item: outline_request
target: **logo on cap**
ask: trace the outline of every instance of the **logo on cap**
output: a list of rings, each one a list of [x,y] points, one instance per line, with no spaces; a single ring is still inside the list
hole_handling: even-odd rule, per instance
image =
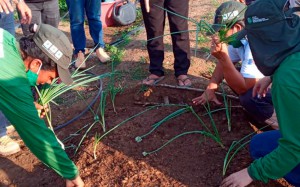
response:
[[[231,20],[235,18],[235,17],[239,15],[239,14],[238,10],[234,10],[234,11],[223,14],[222,17],[224,21]]]
[[[48,40],[46,40],[42,46],[46,49],[48,53],[52,55],[56,60],[59,60],[63,55],[63,53],[53,44]]]

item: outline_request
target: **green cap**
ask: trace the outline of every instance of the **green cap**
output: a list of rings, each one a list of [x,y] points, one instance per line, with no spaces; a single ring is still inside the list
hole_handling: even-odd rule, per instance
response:
[[[247,6],[242,3],[235,1],[228,1],[223,3],[217,8],[217,9],[215,12],[214,22],[212,26],[212,27],[217,33],[222,27],[224,28],[227,26],[232,24],[238,21],[240,21],[244,19],[244,14]]]
[[[69,40],[65,34],[60,30],[50,25],[46,24],[41,24],[39,25],[34,25],[33,31],[35,32],[33,36],[33,39],[36,45],[50,58],[57,64],[57,68],[58,74],[60,78],[65,84],[69,85],[73,83],[73,81],[71,77],[71,75],[68,68],[72,59],[72,55],[73,51]]]

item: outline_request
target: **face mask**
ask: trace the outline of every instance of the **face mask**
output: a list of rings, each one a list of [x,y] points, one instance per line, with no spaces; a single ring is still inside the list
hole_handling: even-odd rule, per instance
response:
[[[41,64],[37,72],[37,73],[32,72],[30,69],[26,72],[26,75],[30,84],[30,86],[36,86],[37,78],[38,80],[38,75],[41,69],[42,65],[43,64]]]
[[[234,48],[238,48],[242,46],[243,45],[241,41],[239,40],[234,40],[230,42],[228,42],[228,44],[233,46]]]

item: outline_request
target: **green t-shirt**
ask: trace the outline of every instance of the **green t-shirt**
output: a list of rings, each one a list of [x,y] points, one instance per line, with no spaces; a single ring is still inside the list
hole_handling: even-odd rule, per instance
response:
[[[26,76],[25,67],[19,51],[17,43],[14,37],[6,31],[0,28],[0,105],[0,109],[13,125],[26,145],[32,152],[36,156],[45,164],[54,170],[65,179],[74,179],[78,174],[77,168],[67,155],[58,142],[54,134],[46,125],[44,121],[39,118],[38,114],[33,102],[34,102],[29,82]]]
[[[290,172],[298,165],[300,164],[300,117],[299,113],[300,97],[300,81],[299,77],[300,73],[300,67],[299,63],[300,59],[300,53],[298,52],[289,56],[282,62],[273,75],[272,88],[272,99],[277,116],[280,132],[282,136],[278,141],[278,147],[270,153],[263,157],[254,161],[248,169],[250,176],[254,179],[266,182],[270,179],[277,179],[283,177]]]

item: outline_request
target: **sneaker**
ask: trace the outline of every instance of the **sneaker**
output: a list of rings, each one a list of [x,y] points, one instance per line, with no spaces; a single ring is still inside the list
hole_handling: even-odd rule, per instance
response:
[[[20,147],[19,144],[12,140],[9,136],[6,135],[0,138],[0,155],[5,156],[6,156],[16,153],[20,151]]]
[[[103,63],[108,63],[106,62],[110,61],[110,59],[109,55],[105,52],[103,48],[99,48],[96,50],[96,54],[99,60]]]
[[[77,55],[77,58],[75,62],[75,67],[81,69],[86,69],[85,57],[83,53],[81,52],[83,51],[79,51]]]
[[[15,129],[13,125],[10,125],[6,127],[7,132],[5,133],[10,134],[11,134],[15,132]]]

